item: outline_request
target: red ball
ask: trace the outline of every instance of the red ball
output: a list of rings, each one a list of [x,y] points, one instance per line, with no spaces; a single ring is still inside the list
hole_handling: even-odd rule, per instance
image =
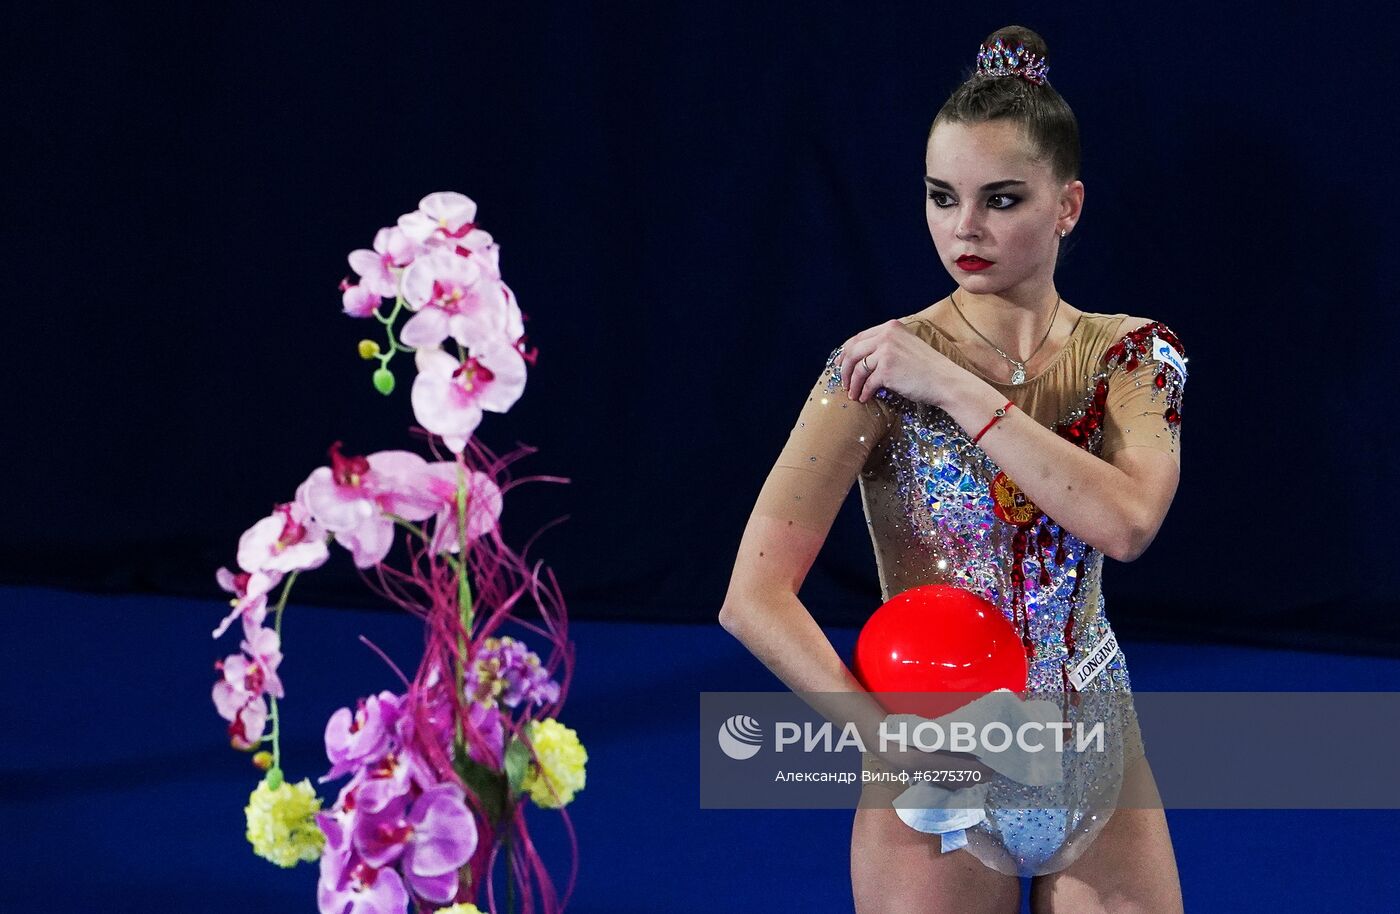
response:
[[[1000,610],[988,600],[960,588],[939,584],[914,587],[892,598],[875,611],[864,625],[857,640],[853,672],[869,691],[882,694],[875,696],[891,713],[913,713],[934,719],[1001,687],[1023,694],[1027,685],[1027,657],[1019,636]]]

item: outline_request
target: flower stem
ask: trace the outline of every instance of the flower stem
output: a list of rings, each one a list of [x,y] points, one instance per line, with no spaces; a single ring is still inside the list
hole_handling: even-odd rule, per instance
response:
[[[467,493],[468,486],[464,458],[459,453],[457,458],[458,482],[456,493],[458,529],[459,565],[453,566],[457,575],[460,625],[458,637],[457,683],[464,692],[467,688],[465,663],[468,651],[467,646],[473,623],[472,593],[467,575],[467,546],[466,527]],[[463,723],[459,720],[457,726],[457,736],[460,741],[464,735]]]
[[[280,769],[280,721],[276,697],[269,694],[270,704],[269,719],[271,723],[271,740],[273,748],[273,768]],[[281,651],[281,626],[283,614],[290,591],[301,570],[295,570],[289,577],[283,586],[279,600],[274,611],[274,629],[278,637],[278,650]]]
[[[465,570],[466,566],[467,544],[466,528],[467,524],[467,502],[469,486],[467,480],[464,459],[459,453],[457,463],[458,471],[457,508],[459,555],[463,563],[458,575],[459,587],[459,605],[464,631],[470,635],[473,623],[472,594]]]
[[[410,522],[398,515],[386,511],[384,516],[392,520],[395,524],[413,533],[425,542],[425,544],[430,544],[430,539],[424,529]],[[441,557],[455,572],[459,570],[458,562],[449,554],[444,553]]]
[[[389,362],[397,352],[414,352],[414,348],[401,345],[394,336],[393,325],[399,314],[405,305],[405,301],[401,294],[396,297],[395,306],[390,314],[386,317],[380,315],[377,308],[372,313],[384,326],[390,349],[386,352],[382,353],[378,356],[382,367],[387,368]]]

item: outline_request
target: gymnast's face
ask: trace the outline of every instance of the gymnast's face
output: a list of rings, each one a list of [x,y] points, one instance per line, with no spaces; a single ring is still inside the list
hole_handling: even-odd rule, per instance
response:
[[[973,124],[939,123],[934,129],[926,150],[925,200],[927,225],[941,262],[958,284],[972,294],[1000,293],[1019,288],[1033,289],[1052,280],[1061,229],[1072,230],[1082,208],[1083,184],[1079,180],[1064,184],[1057,181],[1047,160],[1036,160],[1033,147],[1018,123],[1005,119]],[[993,263],[981,270],[968,270],[958,264],[958,257],[971,254]]]

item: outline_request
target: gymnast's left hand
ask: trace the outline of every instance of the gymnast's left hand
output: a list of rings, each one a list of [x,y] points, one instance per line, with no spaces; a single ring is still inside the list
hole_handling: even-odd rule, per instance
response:
[[[899,320],[894,319],[856,334],[843,344],[839,365],[842,380],[852,400],[868,402],[882,386],[915,402],[941,406],[954,385],[969,376],[965,370],[912,332]]]

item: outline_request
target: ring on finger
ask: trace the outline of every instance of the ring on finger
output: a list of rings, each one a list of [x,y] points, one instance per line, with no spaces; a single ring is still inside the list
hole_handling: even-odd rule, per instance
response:
[[[869,356],[862,356],[862,364],[868,372],[873,372],[873,367],[869,365],[867,360]]]

